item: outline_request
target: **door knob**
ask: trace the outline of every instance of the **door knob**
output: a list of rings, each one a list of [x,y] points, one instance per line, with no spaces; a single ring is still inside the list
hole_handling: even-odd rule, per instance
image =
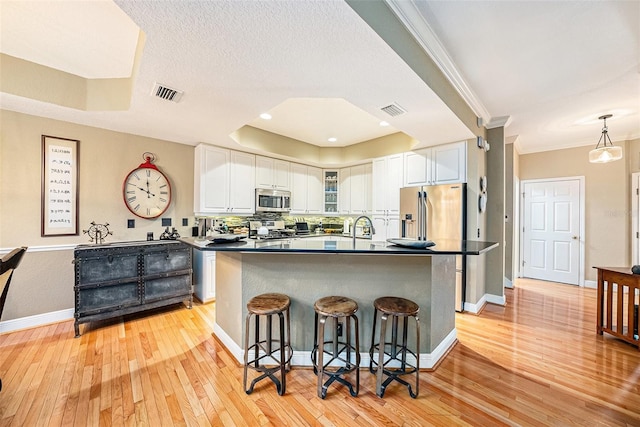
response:
[[[577,240],[578,238],[578,236],[572,236],[573,241],[574,240]]]

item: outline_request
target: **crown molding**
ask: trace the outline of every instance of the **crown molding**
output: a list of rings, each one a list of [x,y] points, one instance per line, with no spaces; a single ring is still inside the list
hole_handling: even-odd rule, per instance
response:
[[[502,116],[500,117],[492,118],[490,122],[489,122],[484,126],[488,129],[491,129],[501,127],[505,127],[505,128],[509,126],[512,120],[512,116]]]
[[[437,36],[418,9],[414,1],[398,0],[384,0],[389,7],[431,58],[456,90],[477,116],[482,118],[484,122],[490,122],[491,116],[482,103],[465,81],[458,71],[456,66]]]

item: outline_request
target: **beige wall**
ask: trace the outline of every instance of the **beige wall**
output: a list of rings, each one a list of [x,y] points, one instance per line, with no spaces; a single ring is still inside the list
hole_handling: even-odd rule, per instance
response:
[[[592,266],[626,266],[631,264],[631,210],[630,206],[631,194],[631,173],[640,170],[640,138],[632,141],[613,143],[623,146],[624,154],[623,160],[606,164],[592,164],[588,162],[588,153],[593,147],[589,146],[522,155],[519,158],[519,173],[521,181],[536,179],[581,176],[585,177],[585,254],[585,280],[596,280],[596,274]]]
[[[7,111],[0,109],[0,248],[7,249],[24,245],[43,252],[28,252],[22,266],[16,271],[2,320],[59,310],[73,308],[73,254],[71,250],[51,251],[51,246],[89,244],[89,237],[81,231],[90,227],[90,222],[108,223],[113,235],[106,238],[107,242],[145,239],[147,231],[152,231],[157,239],[163,230],[160,219],[150,220],[139,218],[130,213],[123,203],[122,184],[127,174],[143,162],[142,153],[149,151],[157,156],[156,164],[170,179],[173,193],[171,205],[161,218],[171,218],[180,235],[190,235],[190,227],[193,223],[193,147],[174,143]],[[42,134],[80,140],[79,159],[79,236],[40,237],[41,215],[41,138]],[[135,228],[127,229],[127,219],[135,219]],[[181,226],[182,218],[188,218],[189,226]]]
[[[514,197],[515,173],[515,164],[517,160],[517,153],[513,144],[507,144],[505,147],[505,277],[509,282],[513,282],[514,278],[513,264],[514,262],[514,237],[516,230],[514,230],[515,221],[514,214],[515,202]]]
[[[486,241],[499,242],[499,246],[486,253],[486,281],[485,286],[486,294],[494,295],[499,299],[504,296],[505,258],[505,225],[504,221],[505,215],[505,183],[506,179],[505,170],[505,143],[504,126],[487,130],[487,140],[490,144],[490,149],[487,153],[486,164],[487,188],[486,230]]]
[[[338,167],[365,162],[378,157],[411,151],[418,141],[402,132],[397,132],[392,134],[344,147],[320,147],[307,143],[246,125],[234,132],[231,136],[233,140],[237,142],[241,150],[245,149],[251,152],[269,156],[273,155],[295,162],[300,162],[325,168],[338,166]]]
[[[467,140],[467,240],[486,241],[486,212],[480,213],[478,207],[478,202],[480,194],[480,187],[479,178],[486,174],[486,161],[487,153],[482,149],[478,148],[476,140]],[[467,256],[467,278],[465,299],[466,303],[475,304],[485,295],[485,276],[484,269],[485,255],[479,256]]]

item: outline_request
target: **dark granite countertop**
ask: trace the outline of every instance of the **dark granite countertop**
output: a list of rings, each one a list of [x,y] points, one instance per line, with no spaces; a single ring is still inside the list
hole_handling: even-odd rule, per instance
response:
[[[395,245],[387,242],[364,239],[356,239],[355,248],[351,238],[347,237],[326,235],[313,238],[290,238],[274,240],[265,240],[243,239],[236,242],[226,243],[214,243],[208,240],[201,240],[194,238],[181,238],[180,240],[193,246],[199,250],[207,250],[231,252],[310,253],[326,253],[400,255],[478,255],[499,246],[494,242],[472,241],[435,240],[435,245],[426,249],[418,249]]]

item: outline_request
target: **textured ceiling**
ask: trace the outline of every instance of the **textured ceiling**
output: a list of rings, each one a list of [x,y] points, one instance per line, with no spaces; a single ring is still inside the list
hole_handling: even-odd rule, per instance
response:
[[[67,71],[76,66],[76,74],[91,78],[120,75],[131,68],[133,52],[131,21],[120,30],[112,25],[99,25],[126,14],[147,36],[132,94],[131,107],[126,111],[92,112],[80,111],[1,92],[1,108],[189,144],[203,142],[234,147],[230,134],[247,123],[315,144],[323,144],[329,131],[346,131],[337,136],[339,146],[389,132],[377,126],[380,119],[391,123],[392,129],[404,132],[427,146],[469,138],[473,135],[385,42],[344,1],[144,1],[116,0],[117,9],[110,1],[76,2],[72,1],[28,2],[1,0],[2,18],[1,52],[20,57],[28,50],[40,53],[39,63]],[[615,117],[608,122],[614,142],[640,137],[640,1],[573,2],[418,1],[414,5],[435,34],[459,72],[490,117],[512,117],[505,133],[524,153],[596,143],[600,130],[597,116],[612,111]],[[186,92],[178,104],[150,97],[151,87],[157,82]],[[38,8],[18,31],[8,11],[27,5]],[[396,101],[408,113],[391,118],[379,109]],[[268,126],[255,121],[266,110],[278,113]],[[346,112],[324,98],[344,101]],[[301,98],[317,101],[304,108],[298,102]],[[57,16],[73,16],[73,26]],[[317,113],[323,104],[330,107]]]
[[[112,0],[93,0],[89,2],[65,1],[3,1],[0,10],[2,33],[0,44],[3,53],[86,78],[114,78],[129,77],[132,72],[134,54],[138,39],[139,29]]]
[[[611,137],[618,141],[640,137],[640,1],[562,1],[548,2],[526,1],[475,1],[425,2],[421,1],[416,4],[465,79],[493,117],[510,116],[512,120],[506,134],[515,138],[523,153],[596,143],[603,123],[596,118],[604,113],[613,113],[614,117],[608,122]]]

